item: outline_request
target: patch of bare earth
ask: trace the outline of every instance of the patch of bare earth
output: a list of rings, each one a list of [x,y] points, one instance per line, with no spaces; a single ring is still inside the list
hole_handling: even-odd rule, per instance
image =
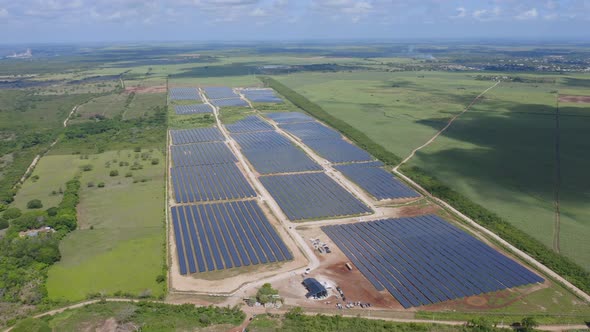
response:
[[[125,90],[126,93],[147,94],[154,93],[166,93],[167,91],[166,86],[164,85],[160,85],[158,86],[144,86],[126,87]]]
[[[559,95],[559,102],[572,103],[590,103],[590,96],[572,95]]]

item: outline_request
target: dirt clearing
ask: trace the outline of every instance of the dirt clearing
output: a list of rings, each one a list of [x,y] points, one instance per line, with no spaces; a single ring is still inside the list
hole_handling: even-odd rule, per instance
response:
[[[559,95],[559,102],[572,103],[582,103],[582,104],[586,103],[590,103],[590,96],[574,95]]]
[[[138,86],[126,87],[125,90],[126,93],[147,94],[162,93],[166,93],[167,91],[166,86],[164,85],[160,85],[158,86]]]

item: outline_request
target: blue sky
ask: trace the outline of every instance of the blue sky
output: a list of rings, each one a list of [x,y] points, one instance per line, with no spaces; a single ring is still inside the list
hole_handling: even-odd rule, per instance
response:
[[[0,0],[0,43],[93,41],[192,40],[198,41],[215,40],[264,40],[341,39],[406,39],[517,38],[566,39],[590,38],[590,0],[474,0],[470,1],[446,0],[167,0]]]

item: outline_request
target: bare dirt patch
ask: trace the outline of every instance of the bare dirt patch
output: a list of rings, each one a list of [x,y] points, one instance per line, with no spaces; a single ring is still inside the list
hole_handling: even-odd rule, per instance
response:
[[[138,86],[126,87],[125,90],[126,93],[147,94],[154,93],[166,93],[167,91],[166,86],[164,85],[159,85],[157,86]]]
[[[559,102],[572,103],[590,103],[590,96],[574,95],[559,95]]]

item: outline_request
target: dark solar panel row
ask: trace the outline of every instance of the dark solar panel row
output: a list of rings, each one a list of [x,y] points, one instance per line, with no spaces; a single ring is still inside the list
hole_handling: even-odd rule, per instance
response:
[[[260,181],[270,193],[290,220],[298,220],[363,214],[371,212],[369,208],[324,173],[306,173],[304,174],[280,175],[260,177]]]
[[[268,123],[259,117],[254,115],[250,115],[234,123],[225,125],[228,131],[232,133],[239,133],[259,131],[272,131],[273,127]]]
[[[386,289],[406,308],[430,304],[544,281],[542,278],[470,235],[437,216],[429,215],[417,217],[321,227],[323,231],[327,234],[378,290]]]
[[[379,167],[372,167],[365,165],[362,163],[355,163],[335,166],[336,169],[344,174],[349,179],[357,184],[363,189],[379,200],[389,199],[419,197],[419,194],[400,181],[391,173]]]
[[[204,165],[180,167],[175,167],[171,168],[171,175],[175,198],[177,203],[182,203],[247,198],[256,196],[255,192],[237,166],[233,163],[226,164]]]
[[[277,123],[280,124],[307,122],[315,121],[314,118],[306,114],[298,112],[278,112],[276,113],[267,113],[265,116],[271,119]]]
[[[201,100],[201,98],[196,88],[178,87],[176,88],[170,88],[169,91],[169,96],[170,100]]]
[[[334,139],[304,139],[302,142],[312,149],[325,159],[333,163],[356,162],[373,160],[374,158],[364,150],[340,138],[336,138]]]
[[[239,96],[234,92],[232,88],[228,87],[204,87],[203,90],[209,99],[216,99],[235,98]]]
[[[316,163],[300,149],[295,146],[289,139],[275,131],[267,131],[263,132],[255,132],[236,134],[231,135],[238,143],[243,153],[255,169],[261,174],[269,174],[295,172],[322,170],[321,166]]]
[[[246,98],[253,102],[258,102],[265,103],[263,102],[274,103],[281,103],[284,101],[277,96],[272,89],[243,89],[242,92]]]
[[[304,122],[302,123],[290,123],[280,124],[279,127],[283,129],[302,140],[311,139],[327,139],[325,138],[337,139],[341,138],[340,133],[317,122]]]
[[[213,113],[213,109],[210,105],[206,104],[192,104],[190,105],[176,105],[174,106],[175,112],[176,114],[181,115],[194,114]]]
[[[223,142],[209,142],[205,143],[199,143],[175,146],[171,146],[172,159],[175,166],[206,165],[210,164],[235,163],[237,160],[227,145]]]
[[[172,145],[173,144],[177,145],[181,144],[200,143],[209,142],[224,141],[225,139],[222,133],[218,128],[214,127],[209,127],[207,128],[199,128],[180,130],[171,130]]]
[[[210,102],[214,105],[218,107],[238,107],[245,106],[243,107],[249,106],[247,102],[240,98],[229,98],[227,99],[210,99]]]
[[[236,202],[183,206],[171,207],[171,213],[174,229],[180,272],[182,274],[220,270],[238,267],[277,262],[294,259],[292,254],[263,213],[256,201],[240,201]]]

